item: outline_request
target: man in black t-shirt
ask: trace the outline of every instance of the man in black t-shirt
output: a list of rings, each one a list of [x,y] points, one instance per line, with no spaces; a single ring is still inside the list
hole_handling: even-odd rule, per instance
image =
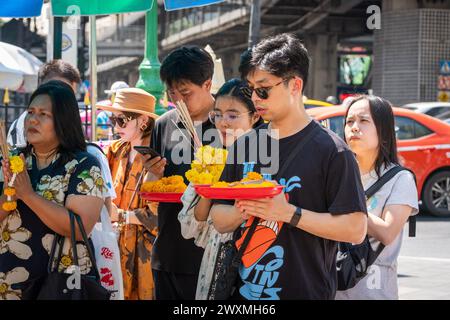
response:
[[[182,210],[182,205],[177,203],[159,203],[158,210],[158,236],[154,243],[152,255],[152,266],[155,285],[155,299],[160,300],[194,299],[200,265],[204,250],[194,244],[193,238],[188,240],[182,237],[178,214]],[[208,118],[208,113],[213,109],[214,99],[210,92],[214,65],[212,58],[205,50],[192,46],[175,49],[163,61],[160,72],[161,79],[167,85],[169,96],[173,102],[183,100],[187,106],[190,116],[194,123],[202,123],[197,126],[198,136],[202,139],[204,131],[214,127]],[[157,180],[164,176],[178,175],[185,176],[185,172],[190,169],[190,165],[193,155],[192,142],[187,140],[189,136],[185,130],[183,137],[179,129],[185,129],[182,124],[175,110],[166,113],[156,121],[150,146],[163,156],[151,159],[146,162],[145,167],[150,171],[150,180]]]
[[[270,176],[285,187],[285,192],[273,198],[254,200],[227,201],[215,200],[211,212],[215,228],[222,233],[238,230],[241,236],[237,243],[238,249],[242,244],[248,229],[255,217],[260,219],[242,258],[239,273],[239,286],[233,298],[254,300],[277,299],[333,299],[336,291],[336,255],[337,241],[360,243],[366,235],[367,219],[364,193],[356,160],[343,141],[333,133],[311,120],[305,111],[302,100],[303,90],[308,77],[309,57],[307,51],[301,42],[292,35],[283,34],[266,39],[253,48],[251,64],[252,68],[247,78],[252,99],[259,114],[271,123],[239,139],[234,145],[221,179],[229,182],[241,180],[246,171],[256,171]]]

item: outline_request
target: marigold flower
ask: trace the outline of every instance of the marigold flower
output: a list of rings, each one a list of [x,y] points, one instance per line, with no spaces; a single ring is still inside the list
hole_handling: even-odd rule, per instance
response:
[[[3,203],[2,208],[5,211],[12,211],[16,209],[17,207],[17,202],[15,201],[7,201]]]
[[[13,196],[17,193],[16,192],[15,188],[8,187],[4,189],[4,194],[7,196]]]
[[[184,192],[187,187],[184,182],[183,177],[178,175],[168,177],[164,177],[157,181],[146,182],[141,186],[141,191],[154,193],[177,192]]]
[[[21,158],[20,156],[13,156],[9,158],[11,171],[16,174],[22,172],[24,169],[24,163]]]

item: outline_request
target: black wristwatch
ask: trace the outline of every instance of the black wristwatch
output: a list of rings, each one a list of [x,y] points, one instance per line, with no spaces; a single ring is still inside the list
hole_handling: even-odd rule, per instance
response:
[[[289,226],[292,227],[297,227],[297,226],[302,215],[302,209],[300,207],[296,207],[296,209],[290,221],[290,222]]]

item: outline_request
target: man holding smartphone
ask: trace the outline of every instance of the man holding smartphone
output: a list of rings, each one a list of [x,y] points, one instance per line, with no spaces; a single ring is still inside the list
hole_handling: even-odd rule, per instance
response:
[[[186,240],[182,237],[180,224],[177,217],[183,205],[176,203],[160,203],[158,207],[158,226],[159,232],[154,244],[152,254],[152,263],[155,286],[155,299],[160,300],[177,300],[194,299],[196,290],[199,269],[203,253],[203,249],[195,245],[193,239]],[[213,59],[205,50],[194,46],[179,48],[171,52],[163,61],[160,72],[161,79],[166,84],[170,98],[173,102],[184,101],[194,124],[202,123],[197,126],[199,136],[203,137],[205,131],[215,127],[208,119],[208,114],[214,107],[214,98],[210,92],[214,67]],[[191,146],[191,142],[186,139],[173,139],[174,135],[179,137],[179,130],[184,129],[178,116],[176,110],[170,110],[157,120],[151,141],[151,147],[164,158],[147,156],[145,167],[149,171],[148,180],[158,180],[164,176],[179,175],[184,176],[186,171],[190,169],[190,161],[180,161],[171,156],[190,149],[190,159],[193,159],[193,150]]]

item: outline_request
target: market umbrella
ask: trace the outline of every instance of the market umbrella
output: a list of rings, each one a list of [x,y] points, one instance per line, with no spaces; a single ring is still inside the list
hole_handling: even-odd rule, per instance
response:
[[[0,42],[0,89],[5,89],[7,88],[14,91],[20,89],[26,92],[32,92],[37,87],[38,77],[38,72],[39,68],[42,63],[40,60],[30,53],[21,48],[4,42]]]

